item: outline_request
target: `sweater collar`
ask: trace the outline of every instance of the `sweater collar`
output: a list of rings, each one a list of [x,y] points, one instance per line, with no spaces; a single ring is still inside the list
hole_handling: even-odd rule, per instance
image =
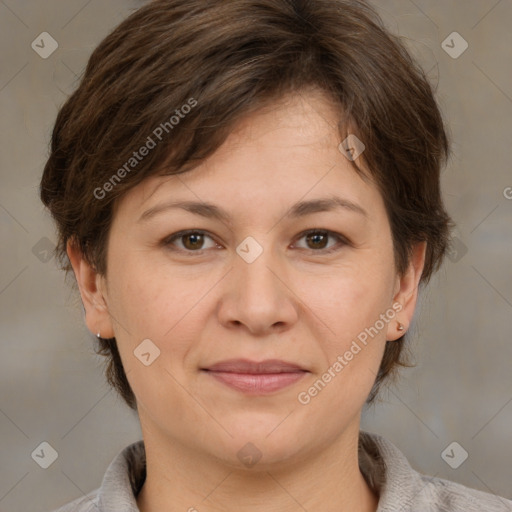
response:
[[[358,447],[359,467],[370,488],[380,497],[377,512],[389,512],[399,510],[407,511],[412,506],[415,498],[422,490],[424,486],[419,475],[410,465],[400,450],[389,441],[380,435],[366,431],[360,430]],[[107,469],[98,493],[98,508],[103,512],[140,512],[137,505],[136,498],[146,478],[146,456],[144,442],[140,440],[128,446],[118,453]]]

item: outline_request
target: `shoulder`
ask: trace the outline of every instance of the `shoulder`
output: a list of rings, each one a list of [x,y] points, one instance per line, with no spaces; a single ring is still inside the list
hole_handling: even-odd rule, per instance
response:
[[[414,504],[411,509],[420,510],[417,506],[422,506],[422,510],[436,512],[479,512],[483,511],[490,512],[512,512],[512,501],[493,494],[471,488],[449,480],[433,477],[419,473],[417,473],[421,482],[424,486],[416,500],[418,505]]]
[[[144,482],[146,474],[145,457],[145,448],[142,439],[120,450],[111,462],[105,473],[100,487],[60,507],[52,512],[101,512],[107,510],[111,512],[137,512],[136,495]]]
[[[377,434],[360,430],[359,451],[360,468],[369,484],[379,495],[378,512],[512,512],[512,501],[496,495],[474,489],[452,481],[423,474],[417,471],[411,466],[403,453],[390,441]]]
[[[78,498],[52,511],[53,512],[98,512],[98,495],[99,489],[97,489],[84,496]]]

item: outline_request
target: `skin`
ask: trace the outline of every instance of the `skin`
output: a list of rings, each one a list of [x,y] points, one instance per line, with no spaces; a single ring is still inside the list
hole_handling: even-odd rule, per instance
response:
[[[198,510],[202,511],[260,511],[263,503],[269,511],[376,511],[378,498],[367,485],[358,467],[357,446],[361,412],[376,377],[386,342],[400,337],[397,320],[407,328],[413,317],[425,254],[425,243],[416,245],[406,275],[398,276],[394,264],[391,233],[382,198],[374,184],[359,177],[338,149],[337,119],[327,98],[320,91],[310,90],[289,96],[269,108],[245,118],[218,151],[198,167],[180,176],[153,176],[129,191],[118,203],[110,233],[106,276],[97,275],[71,243],[67,246],[85,309],[88,329],[105,337],[116,337],[125,370],[136,397],[147,457],[147,479],[136,501],[143,512]],[[309,371],[299,382],[266,396],[249,396],[222,384],[200,369],[223,360],[240,357],[259,361],[274,357],[299,364]],[[306,406],[298,402],[298,393],[306,391],[348,349],[355,338],[397,302],[402,309]],[[295,202],[331,196],[335,193],[365,208],[367,216],[345,209],[313,213],[290,220],[284,215]],[[149,208],[169,200],[208,201],[228,211],[230,223],[171,208],[141,222],[137,219]],[[250,235],[263,247],[263,254],[249,264],[235,252],[238,245]],[[133,353],[142,340],[150,338],[161,354],[147,367]],[[262,457],[252,468],[242,464],[236,453],[249,442],[256,446]],[[312,229],[328,230],[346,237],[346,244],[333,237],[309,240],[302,232]],[[162,241],[186,228],[206,231],[203,241],[184,236],[166,244]]]

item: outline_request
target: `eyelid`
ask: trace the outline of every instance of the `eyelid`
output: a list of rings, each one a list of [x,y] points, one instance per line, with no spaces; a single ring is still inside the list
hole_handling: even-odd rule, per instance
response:
[[[206,231],[201,229],[188,229],[186,230],[182,230],[162,239],[162,244],[166,247],[171,247],[171,250],[192,255],[196,254],[203,254],[204,251],[210,249],[200,249],[195,251],[172,247],[173,240],[178,240],[186,235],[195,234],[200,234],[207,237],[211,238],[214,242],[218,244],[213,236]]]
[[[327,254],[339,250],[346,245],[351,245],[350,241],[342,234],[327,229],[319,228],[313,228],[304,231],[297,235],[294,243],[307,235],[315,233],[323,233],[333,238],[337,239],[338,243],[332,247],[327,249],[317,249],[299,248],[300,250],[310,252],[308,253]],[[189,229],[176,232],[162,240],[162,244],[167,247],[172,246],[172,242],[186,235],[193,234],[199,234],[208,237],[218,244],[214,236],[207,231],[202,229]],[[189,255],[201,255],[209,249],[189,250],[177,248],[173,247],[171,250],[178,252],[185,253]]]
[[[345,236],[340,233],[335,232],[331,230],[320,228],[314,228],[306,230],[298,235],[297,234],[296,240],[299,240],[305,236],[309,234],[320,233],[325,233],[329,237],[337,239],[338,243],[331,247],[332,248],[313,250],[315,249],[299,248],[302,250],[310,252],[310,253],[327,254],[334,252],[341,249],[342,246],[351,245],[349,241]]]

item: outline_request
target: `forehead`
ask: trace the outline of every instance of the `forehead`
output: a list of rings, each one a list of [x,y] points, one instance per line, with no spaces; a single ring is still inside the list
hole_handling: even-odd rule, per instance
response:
[[[222,146],[212,155],[195,168],[183,174],[169,176],[153,175],[128,192],[122,202],[135,213],[148,208],[162,200],[170,198],[219,203],[227,209],[239,205],[246,214],[255,205],[264,210],[276,207],[281,208],[286,203],[295,203],[301,199],[311,199],[315,196],[338,192],[352,202],[375,203],[379,195],[374,185],[359,177],[348,158],[339,150],[340,138],[338,127],[339,110],[328,97],[318,91],[313,90],[289,95],[251,115],[246,116],[233,130]]]

